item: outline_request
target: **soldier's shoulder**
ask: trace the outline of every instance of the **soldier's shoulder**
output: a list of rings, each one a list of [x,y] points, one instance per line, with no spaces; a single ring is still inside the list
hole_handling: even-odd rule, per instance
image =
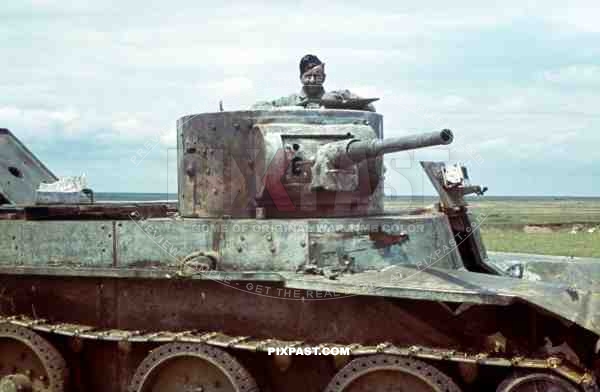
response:
[[[274,100],[268,101],[262,101],[252,105],[251,109],[258,110],[267,110],[271,109],[276,108],[291,106],[296,106],[302,101],[303,97],[298,94],[292,94],[287,96],[281,97]]]

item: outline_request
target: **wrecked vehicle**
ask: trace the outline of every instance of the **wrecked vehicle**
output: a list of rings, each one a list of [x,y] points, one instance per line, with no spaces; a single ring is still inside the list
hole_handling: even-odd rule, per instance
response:
[[[435,207],[385,211],[383,200],[383,154],[452,143],[453,135],[449,130],[389,139],[383,137],[382,114],[360,110],[295,108],[279,110],[234,111],[189,115],[178,120],[178,203],[105,203],[94,201],[93,192],[83,186],[68,197],[57,187],[39,191],[40,183],[52,183],[58,179],[7,129],[0,132],[0,244],[0,391],[229,391],[344,392],[406,390],[418,392],[475,391],[521,392],[532,391],[597,391],[600,312],[596,306],[598,265],[591,260],[569,261],[551,257],[486,253],[480,233],[478,216],[470,214],[464,195],[485,191],[470,183],[465,167],[437,162],[420,163],[440,197]]]

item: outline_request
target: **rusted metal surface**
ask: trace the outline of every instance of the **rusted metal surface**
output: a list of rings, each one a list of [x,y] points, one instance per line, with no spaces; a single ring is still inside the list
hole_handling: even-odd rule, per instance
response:
[[[0,220],[13,220],[24,219],[25,216],[23,208],[10,205],[4,205],[0,206]]]
[[[324,392],[383,392],[392,390],[400,385],[405,390],[413,392],[461,392],[460,387],[450,378],[431,365],[413,358],[404,358],[391,355],[380,354],[369,357],[355,359],[338,372],[326,388]]]
[[[455,241],[463,260],[464,267],[470,271],[489,274],[502,275],[503,271],[498,270],[494,265],[487,262],[486,257],[486,252],[480,237],[479,226],[481,222],[473,222],[468,212],[464,196],[471,193],[483,194],[486,190],[479,186],[472,186],[466,174],[466,168],[459,166],[455,166],[451,169],[442,162],[420,162],[423,168],[440,197],[440,209],[445,212],[448,217]]]
[[[144,216],[146,218],[153,218],[166,217],[170,214],[176,213],[176,208],[174,204],[162,203],[148,203],[134,204],[114,203],[104,204],[98,203],[93,205],[77,204],[67,204],[40,206],[25,206],[23,209],[25,214],[24,218],[28,220],[93,220],[91,219],[104,220],[116,219],[123,220],[130,220],[133,214]]]
[[[77,324],[50,323],[43,319],[34,319],[24,316],[15,316],[11,317],[0,317],[0,322],[43,332],[75,338],[95,341],[166,344],[175,342],[182,350],[186,350],[186,344],[206,345],[221,348],[247,351],[257,353],[284,347],[309,348],[315,345],[302,341],[290,341],[274,339],[258,339],[246,336],[232,336],[217,332],[206,332],[195,330],[146,332],[139,330],[100,329],[95,327]],[[348,347],[351,356],[364,357],[355,361],[370,361],[373,365],[373,360],[381,359],[380,366],[385,364],[395,366],[395,358],[407,358],[402,364],[409,362],[411,366],[419,363],[416,359],[450,362],[517,369],[530,369],[547,370],[564,377],[588,391],[596,391],[595,378],[591,372],[573,365],[557,357],[538,358],[519,356],[499,356],[489,352],[471,353],[453,349],[431,347],[415,345],[402,347],[386,342],[371,345],[328,343],[321,342],[320,347]],[[153,365],[147,366],[138,366],[139,374],[134,375],[131,383],[132,387],[141,387],[149,370]],[[156,355],[147,358],[147,362],[158,364],[165,358],[159,353],[172,354],[174,350],[168,351],[168,346],[161,346]],[[346,391],[342,387],[349,384],[336,384],[334,377],[326,391]],[[456,388],[456,384],[439,373],[438,378],[446,383],[447,387]],[[347,372],[354,373],[350,365],[340,371],[339,377],[344,378],[343,374]],[[187,346],[187,350],[200,348],[203,346]],[[383,357],[389,359],[391,363],[383,362]],[[226,360],[233,359],[227,355]]]
[[[284,293],[292,300],[313,300],[318,298],[298,295],[292,290],[308,290],[312,292],[322,292],[335,293],[340,296],[366,296],[452,302],[461,303],[507,305],[520,301],[525,301],[543,308],[567,320],[574,322],[595,333],[600,332],[598,316],[594,311],[599,293],[590,290],[576,289],[571,286],[545,282],[530,282],[509,278],[502,278],[461,271],[452,272],[433,268],[421,271],[414,267],[403,267],[399,266],[388,268],[383,272],[367,272],[350,275],[340,275],[334,281],[325,276],[285,273],[250,273],[220,272],[190,275],[178,274],[179,269],[129,269],[125,272],[118,269],[104,269],[42,268],[21,266],[0,268],[0,272],[6,275],[34,275],[111,278],[129,279],[138,278],[162,279],[177,284],[187,281],[212,281],[234,291],[238,289],[248,294],[257,294],[257,287],[248,290],[242,282],[239,289],[232,285],[231,281],[246,282],[258,281],[288,290]],[[258,292],[277,299],[277,287],[269,294],[264,287],[262,292]]]
[[[0,220],[0,265],[35,265],[40,267],[40,274],[48,267],[68,266],[73,267],[121,268],[124,277],[132,274],[124,268],[142,269],[141,274],[155,274],[153,270],[142,270],[149,268],[177,269],[187,255],[198,251],[215,253],[219,258],[215,269],[225,272],[244,271],[262,273],[277,271],[296,271],[303,265],[315,264],[321,267],[339,267],[352,260],[351,271],[358,272],[371,269],[379,269],[396,264],[415,264],[435,256],[435,266],[453,269],[463,264],[456,249],[448,248],[452,239],[446,216],[440,213],[419,211],[419,213],[402,216],[383,216],[359,219],[297,219],[292,221],[268,220],[157,219],[139,217],[116,221],[104,220],[46,220],[42,221]],[[403,241],[384,241],[382,236],[400,236],[405,234],[408,238]],[[438,249],[449,249],[441,254]]]
[[[282,110],[272,111],[223,112],[185,116],[178,121],[179,187],[180,213],[186,217],[256,217],[256,208],[263,208],[268,216],[322,216],[319,204],[327,205],[330,210],[328,215],[349,215],[342,207],[358,200],[360,205],[369,205],[369,198],[359,193],[352,195],[339,194],[317,199],[310,185],[310,171],[299,162],[310,161],[316,155],[318,147],[335,140],[359,138],[365,140],[382,137],[382,117],[376,113],[344,110]],[[335,214],[332,207],[343,209]]]
[[[422,161],[421,165],[440,197],[441,206],[448,211],[458,211],[467,206],[464,196],[469,194],[473,194],[483,195],[488,189],[477,185],[471,185],[468,177],[466,168],[459,165],[454,165],[450,166],[443,162],[438,162]]]
[[[522,267],[522,279],[532,281],[543,281],[560,283],[574,288],[595,290],[600,280],[600,258],[590,258],[528,254],[497,252],[488,252],[489,258],[489,263],[494,265],[499,269],[506,271],[512,267],[517,265]]]
[[[294,392],[341,391],[375,390],[363,385],[361,370],[316,356],[301,359],[281,358],[274,360],[265,354],[270,348],[324,346],[349,348],[356,364],[364,364],[380,388],[407,381],[433,385],[430,390],[478,390],[494,390],[516,370],[547,372],[580,390],[597,392],[596,379],[600,322],[596,265],[591,262],[576,266],[536,259],[521,261],[486,253],[476,222],[469,213],[463,195],[484,192],[485,188],[470,185],[463,167],[427,162],[422,165],[440,196],[440,205],[432,209],[408,210],[386,215],[382,209],[382,163],[377,154],[385,149],[381,115],[360,110],[298,110],[227,112],[182,117],[178,123],[179,215],[168,205],[73,205],[4,209],[0,214],[0,321],[39,333],[64,357],[73,379],[72,390],[100,391],[165,390],[180,376],[199,383],[198,362],[170,363],[173,350],[186,358],[211,350],[209,357],[238,369],[212,372],[222,386],[232,373],[249,375],[229,384],[229,390],[255,390],[251,377],[261,390]],[[400,379],[376,377],[386,362],[404,359]],[[358,165],[327,166],[341,154],[352,161],[361,154]],[[512,268],[522,269],[523,280],[513,278]],[[5,383],[24,383],[20,373]],[[342,145],[325,154],[326,146]],[[430,372],[409,372],[419,366]],[[318,166],[319,154],[326,157]]]
[[[41,182],[54,182],[58,179],[44,164],[7,129],[0,128],[0,204],[10,203],[15,204],[30,204],[34,203],[36,196],[36,190]]]
[[[67,370],[65,361],[57,349],[44,339],[28,328],[12,323],[4,323],[0,320],[0,391],[63,392],[66,388]]]
[[[42,222],[0,221],[2,245],[0,263],[5,274],[33,274],[40,275],[170,279],[175,278],[226,280],[230,279],[276,281],[291,289],[323,290],[348,295],[368,295],[395,298],[412,298],[439,301],[486,303],[501,303],[523,300],[542,307],[591,331],[600,332],[600,321],[594,310],[599,297],[593,283],[574,287],[569,283],[531,282],[505,277],[449,270],[461,267],[460,258],[451,247],[449,254],[436,253],[450,236],[443,231],[444,221],[414,216],[396,220],[377,219],[369,222],[385,223],[426,224],[424,233],[411,233],[408,240],[382,247],[368,232],[351,231],[339,221],[332,233],[319,231],[319,222],[297,221],[294,231],[276,230],[277,222],[265,220],[266,231],[236,232],[236,225],[252,222],[227,221],[220,227],[216,250],[213,230],[197,230],[196,225],[211,222],[198,220],[149,220],[143,223],[132,221],[113,222],[93,221],[48,221]],[[183,259],[197,251],[216,253],[214,272],[207,274],[186,272]],[[295,272],[302,266],[311,266],[343,273],[334,280],[324,276],[313,276]],[[596,268],[592,263],[589,268],[571,266],[571,274],[586,275]],[[561,265],[555,265],[555,271],[561,270]]]
[[[517,374],[504,381],[498,388],[498,392],[531,392],[542,391],[565,392],[576,392],[580,389],[574,385],[563,379],[552,374],[537,372],[526,374]]]
[[[441,270],[437,268],[419,269],[394,265],[383,272],[367,272],[360,274],[341,276],[334,281],[318,277],[297,277],[286,275],[286,287],[301,289],[321,290],[347,294],[358,294],[420,299],[434,301],[488,303],[509,303],[513,301],[525,301],[538,306],[579,325],[596,334],[600,334],[600,318],[595,310],[599,305],[600,296],[596,288],[575,288],[570,285],[551,282],[534,282],[457,270],[453,271]]]
[[[216,347],[204,344],[188,344],[183,341],[164,345],[151,352],[138,367],[133,377],[128,392],[172,392],[191,391],[214,392],[259,392],[256,382],[247,370],[232,356],[226,352]]]
[[[381,141],[381,115],[359,111],[292,111],[270,112],[223,112],[186,116],[179,120],[179,191],[180,211],[183,217],[255,217],[257,208],[263,208],[261,213],[273,217],[306,217],[370,215],[381,212],[382,187],[381,180],[383,172],[381,155],[387,152],[400,151],[450,143],[453,135],[449,130],[434,133],[408,136]]]
[[[113,261],[113,251],[112,224],[108,222],[78,221],[46,221],[42,222],[22,221],[0,221],[0,264],[9,265],[38,266],[43,268],[54,265],[81,266],[111,266]]]

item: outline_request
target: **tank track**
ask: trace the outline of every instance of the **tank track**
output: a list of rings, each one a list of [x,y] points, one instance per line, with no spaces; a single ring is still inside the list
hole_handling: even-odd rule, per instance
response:
[[[54,323],[44,319],[35,319],[22,315],[0,316],[0,322],[23,327],[40,332],[59,335],[78,339],[115,342],[121,345],[137,343],[199,343],[221,348],[259,352],[267,352],[269,348],[296,347],[294,348],[315,347],[315,345],[300,341],[291,341],[272,339],[258,339],[247,336],[232,336],[218,332],[205,332],[190,330],[177,332],[167,331],[148,332],[137,330],[103,329],[85,325],[69,323]],[[550,356],[543,358],[533,358],[520,356],[506,357],[490,352],[470,353],[459,351],[420,346],[400,347],[387,342],[374,345],[323,343],[317,347],[326,348],[348,348],[352,357],[380,354],[386,354],[420,359],[484,365],[490,366],[509,367],[517,369],[542,370],[551,371],[580,386],[586,392],[600,392],[596,378],[591,370],[577,367],[557,356]]]

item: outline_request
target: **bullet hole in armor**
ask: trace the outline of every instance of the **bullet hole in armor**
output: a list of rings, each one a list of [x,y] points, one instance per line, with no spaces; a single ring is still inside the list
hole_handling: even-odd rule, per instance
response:
[[[9,168],[8,166],[8,171],[14,176],[18,178],[22,178],[23,176],[22,172],[17,168],[12,166],[10,166]]]
[[[300,149],[300,145],[296,143],[294,143],[293,146],[292,145],[294,151],[298,151]]]
[[[194,148],[188,148],[186,152],[189,154],[192,154],[196,152],[196,149]]]

